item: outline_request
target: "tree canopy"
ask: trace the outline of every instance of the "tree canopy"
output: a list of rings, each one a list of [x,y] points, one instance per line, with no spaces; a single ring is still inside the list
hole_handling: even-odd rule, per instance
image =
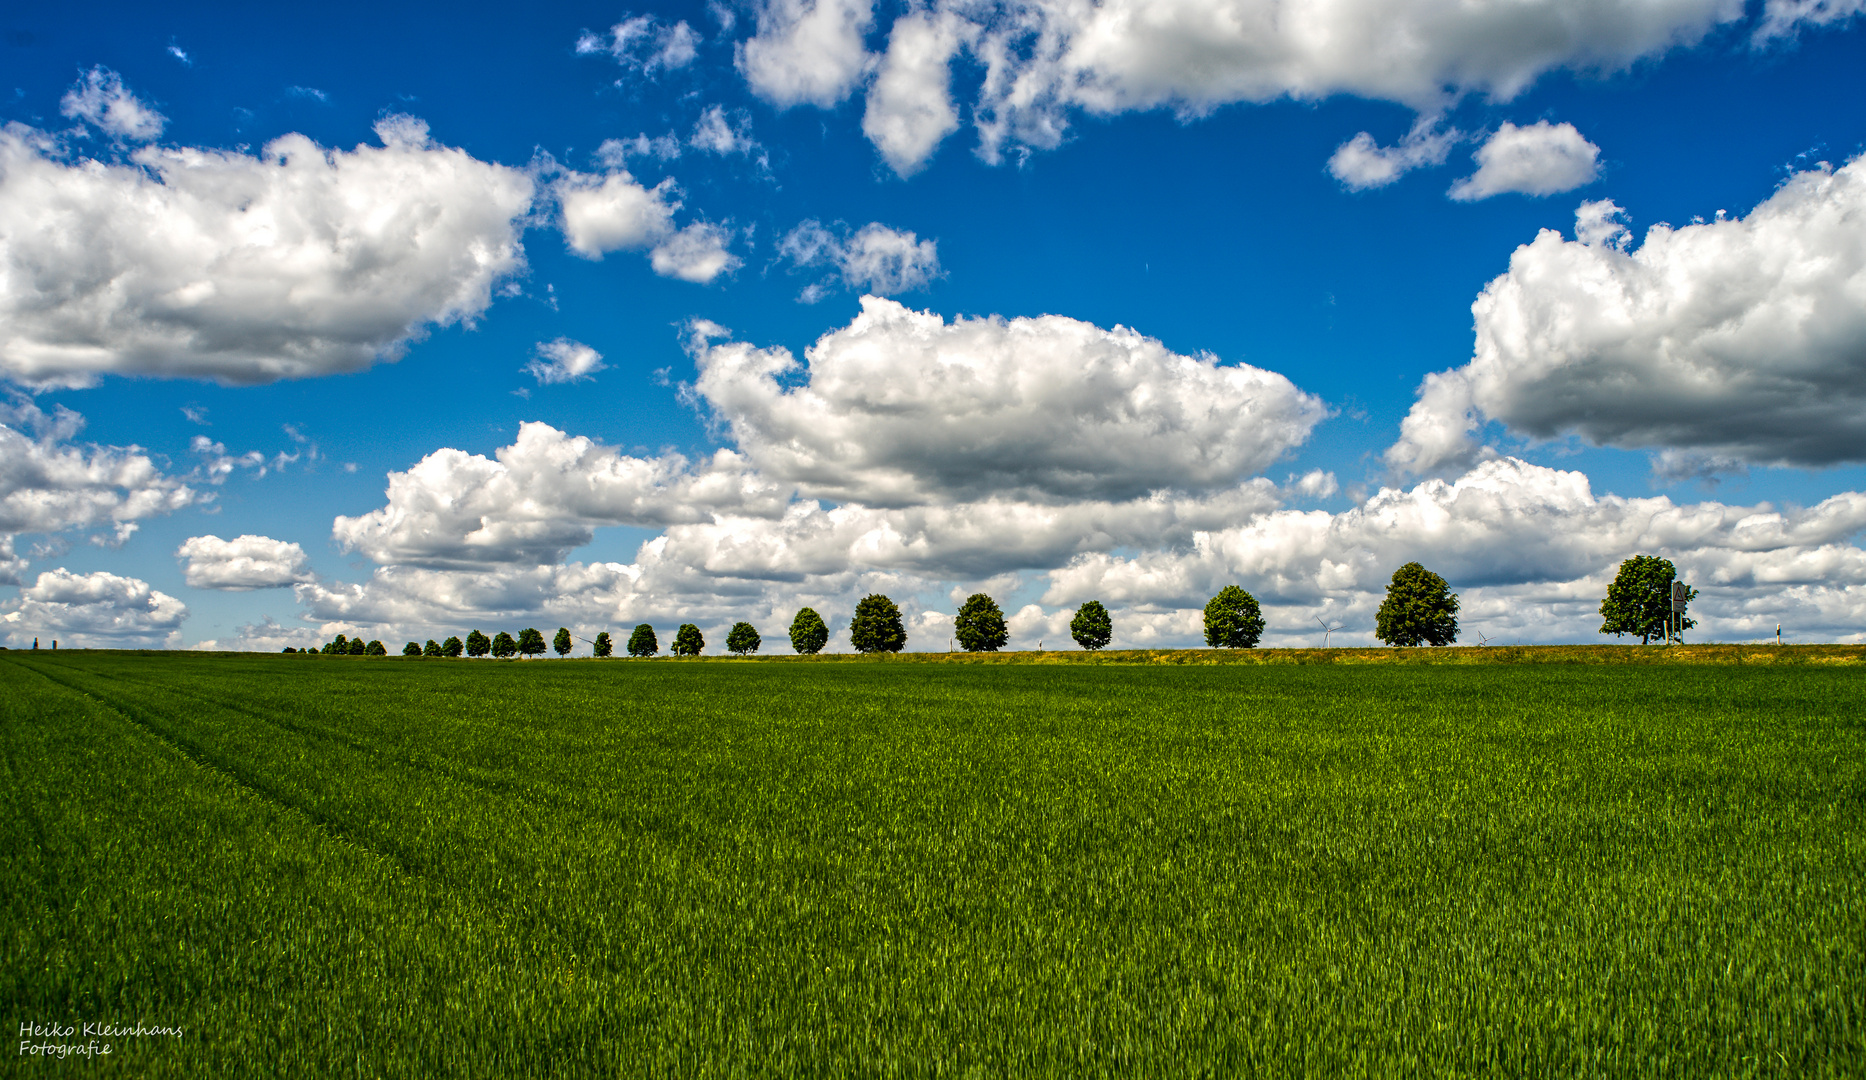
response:
[[[954,623],[955,636],[961,648],[967,651],[999,651],[1008,641],[1008,632],[1001,609],[988,594],[978,593],[970,596],[956,615]]]
[[[797,612],[789,631],[789,637],[795,651],[800,654],[813,655],[821,651],[828,642],[828,628],[821,616],[812,608],[806,607]]]
[[[508,658],[518,653],[518,643],[510,634],[501,630],[492,640],[491,653],[496,658]]]
[[[423,649],[421,645],[411,640],[406,643],[402,651],[402,655],[407,656],[419,656],[423,655]],[[428,644],[432,645],[434,644],[431,640]],[[439,646],[435,646],[437,651]]]
[[[463,643],[461,638],[457,636],[449,636],[441,645],[441,656],[448,658],[457,658],[461,656],[463,651]]]
[[[755,627],[747,622],[739,621],[731,628],[726,639],[726,644],[729,651],[738,655],[745,655],[756,652],[762,644],[762,639]]]
[[[421,653],[427,657],[439,658],[444,655],[443,646],[438,642],[433,639],[428,639]]]
[[[633,657],[650,657],[656,655],[659,650],[658,640],[651,624],[643,623],[635,627],[627,643],[628,654]]]
[[[559,657],[567,655],[573,648],[572,636],[567,628],[560,627],[552,639],[552,648]]]
[[[852,648],[861,653],[887,652],[896,653],[902,651],[906,642],[906,636],[900,612],[894,602],[883,594],[869,594],[857,604],[850,628]]]
[[[683,623],[678,629],[672,645],[672,651],[675,656],[700,656],[705,644],[702,633],[695,624]]]
[[[1070,630],[1072,637],[1081,648],[1090,651],[1097,651],[1106,647],[1112,639],[1112,619],[1104,606],[1100,601],[1092,600],[1081,605],[1071,621]]]
[[[491,649],[491,640],[479,630],[475,629],[469,632],[465,642],[465,651],[469,657],[482,657],[488,655]]]
[[[1642,644],[1664,637],[1667,620],[1671,618],[1671,587],[1676,577],[1675,565],[1667,559],[1641,554],[1622,562],[1599,609],[1604,618],[1600,634],[1639,634]],[[1680,633],[1696,626],[1696,621],[1684,616],[1672,625]],[[1694,588],[1687,591],[1687,603],[1698,595]]]
[[[1207,603],[1204,610],[1204,632],[1207,645],[1216,648],[1254,648],[1260,639],[1265,625],[1259,604],[1250,593],[1235,585],[1224,588]]]
[[[1391,579],[1386,596],[1376,614],[1376,636],[1391,646],[1410,647],[1423,645],[1446,646],[1455,642],[1458,632],[1459,599],[1443,578],[1415,561],[1398,568]]]
[[[519,652],[525,656],[542,655],[546,649],[546,642],[541,632],[534,628],[527,628],[521,631],[517,640]]]
[[[353,646],[353,651],[359,651],[368,656],[388,656],[387,647],[378,639],[371,639],[363,649],[358,650]]]
[[[598,633],[593,642],[593,655],[599,658],[606,658],[612,656],[613,646],[612,640],[607,630]]]

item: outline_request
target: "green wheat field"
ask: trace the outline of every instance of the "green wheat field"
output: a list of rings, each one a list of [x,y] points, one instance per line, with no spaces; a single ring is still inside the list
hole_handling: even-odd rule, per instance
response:
[[[887,1077],[1441,1076],[1836,1077],[1866,1075],[1866,648],[1592,649],[1108,654],[1084,664],[1059,653],[965,664],[946,658],[493,662],[244,655],[0,651],[0,736],[8,769],[0,832],[0,927],[9,1022],[77,1034],[23,1037],[7,1075]],[[59,1059],[26,1046],[85,1042],[84,1024],[112,1026],[111,1054]]]

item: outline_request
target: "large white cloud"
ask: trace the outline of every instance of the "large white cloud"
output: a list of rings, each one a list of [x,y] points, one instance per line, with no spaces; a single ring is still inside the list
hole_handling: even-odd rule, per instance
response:
[[[185,561],[185,581],[190,587],[215,590],[236,591],[283,587],[310,580],[307,555],[298,544],[258,535],[245,534],[229,540],[211,534],[188,538],[174,554]]]
[[[13,647],[29,644],[35,638],[43,638],[42,647],[48,647],[54,638],[64,647],[122,648],[172,646],[179,644],[179,629],[189,610],[176,598],[152,589],[146,582],[101,571],[78,575],[61,568],[40,574],[33,585],[22,588],[16,598],[0,602],[0,632]]]
[[[1505,121],[1472,155],[1479,167],[1477,172],[1456,182],[1449,191],[1450,198],[1461,201],[1475,201],[1506,193],[1546,196],[1575,189],[1593,181],[1598,175],[1598,147],[1586,140],[1571,123],[1551,124],[1545,120],[1521,128]]]
[[[140,519],[165,514],[205,499],[201,494],[181,480],[165,474],[140,448],[72,444],[83,425],[82,417],[61,407],[49,415],[28,402],[0,409],[0,583],[16,582],[26,563],[16,552],[15,539],[22,534],[56,534],[69,530],[102,529],[99,540],[120,543],[134,532]]]
[[[1165,107],[1191,117],[1227,104],[1352,94],[1433,112],[1470,93],[1507,101],[1551,69],[1612,73],[1743,17],[1743,0],[1402,0],[1373,4],[1360,0],[946,0],[911,7],[894,22],[879,65],[863,41],[873,15],[866,0],[768,0],[760,14],[758,35],[741,45],[739,64],[754,92],[781,106],[809,103],[832,108],[877,69],[863,128],[890,165],[904,175],[915,171],[957,123],[945,69],[962,47],[985,69],[982,85],[971,110],[984,157],[995,161],[1007,147],[1055,147],[1077,111],[1101,115]]]
[[[337,517],[332,534],[341,546],[383,563],[473,570],[497,563],[532,565],[560,562],[569,551],[590,541],[599,525],[661,526],[677,522],[707,520],[720,509],[772,515],[780,514],[791,492],[751,474],[740,457],[725,449],[699,464],[674,454],[642,459],[540,423],[525,423],[513,444],[488,457],[449,448],[435,451],[407,471],[389,473],[388,505],[359,517]]]
[[[298,134],[277,138],[258,153],[146,146],[121,164],[74,157],[59,140],[13,123],[0,132],[0,373],[23,382],[83,386],[108,373],[214,378],[232,384],[351,371],[394,357],[432,326],[472,321],[490,305],[495,285],[525,268],[519,235],[534,192],[529,175],[435,143],[419,120],[397,115],[376,125],[382,145],[329,150]]]
[[[823,337],[806,352],[807,368],[782,347],[763,349],[735,342],[695,344],[699,374],[693,388],[752,462],[771,477],[798,484],[811,496],[892,507],[997,495],[1040,499],[1132,499],[1160,489],[1203,491],[1232,487],[1304,441],[1327,409],[1274,372],[1173,353],[1158,341],[1122,327],[1108,330],[1065,317],[945,319],[869,295],[851,325]]]
[[[1866,460],[1866,158],[1839,168],[1798,173],[1746,217],[1677,227],[1656,224],[1636,248],[1610,201],[1583,204],[1572,241],[1548,229],[1513,254],[1508,272],[1489,283],[1473,305],[1476,339],[1473,359],[1462,368],[1429,376],[1387,459],[1393,466],[1421,473],[1468,461],[1479,451],[1471,435],[1489,418],[1537,440],[1573,434],[1598,445],[1687,451],[1746,463],[1814,466]]]
[[[739,45],[736,63],[755,93],[782,108],[806,103],[829,108],[846,98],[873,63],[862,40],[873,21],[873,0],[764,0],[757,13],[757,35]]]

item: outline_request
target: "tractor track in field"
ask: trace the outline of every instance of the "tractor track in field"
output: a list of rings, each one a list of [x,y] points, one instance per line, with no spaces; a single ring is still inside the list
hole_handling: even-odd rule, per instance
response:
[[[409,878],[426,879],[426,873],[416,868],[398,851],[378,845],[349,827],[340,820],[298,800],[235,764],[216,758],[204,745],[156,724],[150,719],[161,715],[131,702],[109,696],[86,686],[59,678],[35,666],[24,665],[48,681],[89,699],[106,708],[195,766],[230,783],[260,800],[301,817],[337,841],[358,848],[394,865],[400,873]]]
[[[88,673],[92,678],[193,700],[245,716],[273,728],[317,742],[338,746],[375,760],[450,780],[488,795],[513,800],[546,815],[572,815],[596,821],[603,826],[628,831],[640,828],[640,820],[631,815],[511,782],[487,779],[436,760],[389,752],[369,743],[312,725],[293,722],[244,704],[157,681]],[[100,700],[104,699],[79,687],[70,688]],[[121,713],[114,699],[104,702]],[[371,851],[377,850],[376,845],[364,843]],[[397,861],[405,864],[407,859],[397,856]]]

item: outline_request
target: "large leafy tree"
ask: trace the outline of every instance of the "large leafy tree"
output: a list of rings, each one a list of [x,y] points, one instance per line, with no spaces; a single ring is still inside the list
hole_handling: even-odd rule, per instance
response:
[[[411,640],[406,643],[402,651],[402,655],[414,657],[423,655],[423,649],[421,645]],[[432,645],[434,644],[431,640],[428,644]],[[435,646],[437,650],[439,646]]]
[[[560,657],[568,654],[573,649],[572,636],[567,628],[560,627],[552,640],[552,648]]]
[[[744,655],[755,652],[761,647],[762,640],[757,630],[750,623],[741,621],[735,624],[728,633],[726,644],[729,651],[738,655]]]
[[[1458,633],[1459,600],[1444,578],[1428,570],[1421,563],[1411,562],[1398,569],[1390,581],[1386,596],[1376,615],[1376,637],[1390,645],[1408,647],[1424,645],[1445,646],[1455,643]]]
[[[672,645],[672,653],[677,656],[697,656],[701,654],[705,644],[702,633],[695,624],[687,623],[679,627]]]
[[[349,644],[349,655],[369,655],[368,644],[360,638],[352,638]]]
[[[1080,606],[1070,624],[1070,631],[1073,638],[1080,647],[1089,651],[1097,651],[1107,646],[1112,638],[1112,619],[1104,606],[1100,601],[1091,600]]]
[[[546,642],[541,632],[534,628],[527,628],[521,631],[517,640],[519,652],[524,656],[542,655],[546,649]]]
[[[651,625],[644,623],[636,626],[631,634],[627,644],[627,651],[631,657],[651,657],[659,652],[658,640]]]
[[[989,595],[978,593],[968,598],[955,617],[955,635],[961,647],[968,651],[999,651],[1008,641],[1008,632],[1001,609]]]
[[[433,639],[428,639],[421,653],[426,657],[438,658],[444,656],[443,646],[438,642]]]
[[[900,652],[907,641],[900,611],[895,603],[885,595],[871,594],[858,602],[850,627],[852,647],[860,653],[886,652]]]
[[[1265,625],[1259,604],[1250,593],[1233,584],[1226,587],[1209,600],[1204,610],[1204,632],[1207,645],[1216,648],[1254,648],[1259,641]]]
[[[482,657],[488,655],[491,649],[491,640],[479,630],[475,629],[469,632],[465,642],[465,651],[469,657]]]
[[[598,633],[593,642],[593,655],[599,658],[606,658],[612,656],[613,646],[612,640],[607,630]]]
[[[362,651],[366,656],[387,656],[388,652],[386,646],[378,639],[371,639]]]
[[[500,631],[493,639],[491,649],[492,655],[496,658],[508,658],[518,653],[518,643],[508,632]]]
[[[806,607],[797,612],[789,631],[789,637],[795,651],[800,654],[813,655],[824,649],[828,639],[828,628],[821,616],[813,608]]]
[[[461,638],[457,636],[450,636],[441,644],[441,655],[446,658],[458,658],[463,654],[464,645]]]
[[[1604,620],[1599,632],[1606,634],[1639,634],[1643,644],[1664,636],[1667,620],[1672,618],[1670,606],[1672,585],[1677,576],[1673,563],[1661,557],[1637,555],[1622,563],[1600,607]],[[1672,625],[1681,632],[1695,627],[1695,619],[1681,618]],[[1687,591],[1687,603],[1698,595],[1694,588]]]

